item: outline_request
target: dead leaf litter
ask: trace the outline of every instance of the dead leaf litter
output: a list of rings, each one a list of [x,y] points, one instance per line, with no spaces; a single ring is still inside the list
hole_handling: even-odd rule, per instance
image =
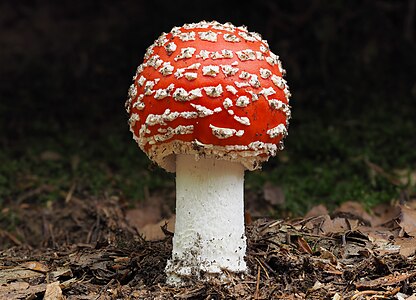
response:
[[[416,291],[416,272],[415,203],[400,204],[387,208],[374,209],[374,213],[366,212],[358,203],[345,203],[331,215],[321,207],[313,209],[304,219],[288,220],[257,219],[247,225],[248,249],[246,258],[250,272],[242,276],[228,275],[226,282],[194,282],[182,287],[166,286],[164,269],[171,252],[171,233],[174,216],[167,216],[163,221],[151,216],[153,224],[130,223],[128,219],[143,212],[129,210],[117,197],[84,200],[72,195],[70,203],[63,201],[46,208],[14,208],[24,217],[16,232],[1,231],[0,236],[0,299],[213,299],[414,299]],[[151,227],[152,231],[141,230],[146,226]],[[143,232],[147,232],[149,236],[146,240]]]

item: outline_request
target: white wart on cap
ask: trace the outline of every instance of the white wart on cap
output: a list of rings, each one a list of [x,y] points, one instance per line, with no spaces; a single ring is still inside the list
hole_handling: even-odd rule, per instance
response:
[[[259,168],[262,162],[275,155],[278,150],[283,148],[282,139],[286,136],[290,111],[289,100],[290,94],[286,81],[282,78],[285,72],[277,55],[271,52],[267,43],[259,34],[247,31],[245,27],[237,27],[229,23],[207,22],[203,21],[173,28],[169,33],[163,33],[147,50],[143,62],[137,69],[133,83],[130,88],[126,108],[130,115],[130,128],[141,149],[155,162],[168,171],[174,172],[173,154],[193,154],[201,156],[240,162],[249,170]]]

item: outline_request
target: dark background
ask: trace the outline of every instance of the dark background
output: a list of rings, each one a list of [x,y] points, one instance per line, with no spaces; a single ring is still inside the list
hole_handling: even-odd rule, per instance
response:
[[[0,182],[3,198],[11,200],[20,192],[15,190],[18,178],[27,179],[28,169],[19,163],[24,159],[35,174],[38,166],[27,162],[49,150],[57,151],[67,173],[76,168],[77,160],[99,162],[97,173],[112,173],[110,183],[115,185],[130,180],[133,173],[125,173],[126,166],[136,170],[140,177],[141,168],[148,169],[149,162],[135,146],[128,129],[124,103],[135,69],[141,62],[145,50],[160,34],[185,23],[212,20],[248,26],[248,30],[258,32],[269,41],[271,50],[280,56],[292,94],[291,104],[293,117],[286,144],[292,165],[304,161],[316,166],[328,166],[327,161],[337,161],[336,166],[348,164],[359,156],[377,163],[384,169],[415,167],[416,65],[415,1],[384,1],[380,0],[340,1],[280,1],[264,0],[240,2],[214,1],[46,1],[0,1],[0,137],[1,159],[3,163],[14,161],[13,165],[2,170],[4,177]],[[271,160],[264,168],[266,174],[281,166],[285,158]],[[324,193],[316,196],[317,201],[331,201],[329,186]],[[310,171],[306,167],[293,172],[293,182]],[[165,180],[164,173],[157,169],[153,180],[146,177],[148,182]],[[60,171],[52,167],[41,176],[59,177]],[[401,191],[388,189],[390,198],[397,196]],[[359,169],[340,174],[341,178],[349,177]],[[67,178],[59,183],[65,187],[72,178]],[[49,156],[45,159],[47,164],[55,160]],[[256,185],[256,180],[249,180],[248,184]],[[316,176],[325,181],[324,173]],[[277,181],[285,175],[274,175]],[[93,172],[85,171],[90,179]],[[309,184],[313,183],[316,177],[311,177]],[[119,162],[121,156],[127,161]]]

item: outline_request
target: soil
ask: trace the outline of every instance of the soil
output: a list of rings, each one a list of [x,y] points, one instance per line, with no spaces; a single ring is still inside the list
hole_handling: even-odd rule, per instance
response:
[[[329,216],[323,207],[314,208],[305,218],[292,220],[254,219],[247,214],[247,227],[248,249],[246,259],[250,272],[242,276],[227,274],[227,282],[193,282],[181,287],[166,286],[164,269],[171,252],[171,232],[163,225],[164,238],[152,241],[146,240],[128,220],[125,216],[132,210],[116,197],[91,198],[79,198],[73,195],[68,201],[55,202],[49,207],[45,208],[24,204],[9,208],[22,216],[21,223],[14,233],[4,230],[0,231],[0,299],[413,299],[416,291],[415,237],[416,227],[412,217],[415,213],[416,202],[379,207],[370,215],[357,203],[347,203]]]

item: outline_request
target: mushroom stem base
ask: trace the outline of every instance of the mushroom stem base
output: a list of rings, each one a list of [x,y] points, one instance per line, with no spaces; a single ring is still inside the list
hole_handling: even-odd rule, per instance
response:
[[[191,155],[178,155],[176,159],[176,219],[172,258],[168,262],[166,268],[167,282],[173,285],[183,283],[187,278],[208,279],[214,277],[220,278],[224,270],[235,273],[242,273],[248,271],[244,259],[246,248],[246,239],[244,231],[244,168],[241,164],[223,160],[207,159],[197,159]]]

